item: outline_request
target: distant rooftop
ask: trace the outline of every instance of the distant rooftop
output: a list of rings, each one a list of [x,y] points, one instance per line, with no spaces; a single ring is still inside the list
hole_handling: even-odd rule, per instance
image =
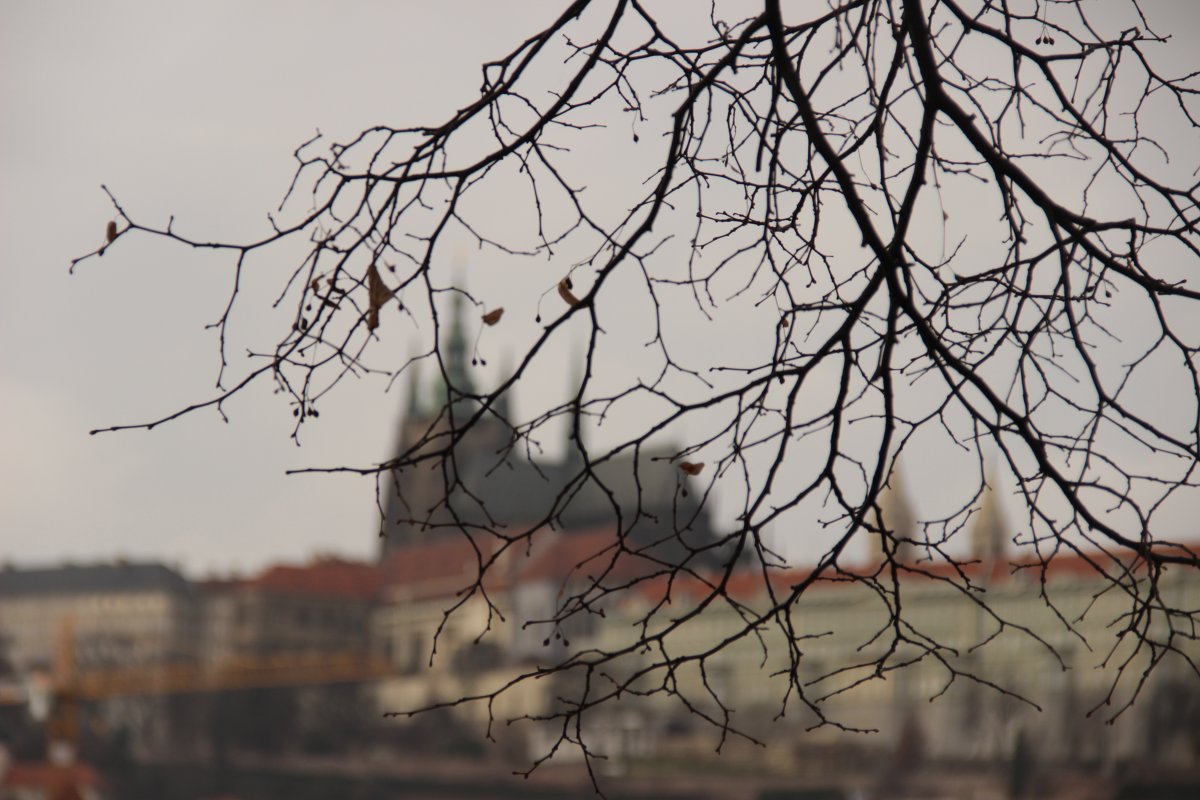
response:
[[[275,565],[265,570],[256,577],[242,582],[243,587],[258,589],[277,594],[314,595],[360,600],[372,600],[380,588],[381,573],[376,565],[327,557],[317,558],[308,565]]]
[[[181,574],[161,563],[143,563],[117,562],[83,565],[64,565],[28,569],[13,567],[0,568],[0,598],[129,592],[134,591],[160,591],[182,594],[192,593],[192,587]]]

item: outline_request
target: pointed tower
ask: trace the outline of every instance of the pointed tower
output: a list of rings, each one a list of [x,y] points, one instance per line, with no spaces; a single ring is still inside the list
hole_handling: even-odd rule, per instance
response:
[[[467,362],[468,346],[464,320],[465,298],[460,292],[454,292],[451,304],[446,335],[442,344],[442,356],[451,393],[458,396],[474,394],[475,390],[469,371]]]
[[[879,502],[884,527],[891,532],[896,542],[896,559],[903,562],[911,562],[921,555],[914,544],[918,536],[918,521],[911,505],[899,461],[894,463],[886,485],[880,495]]]
[[[382,473],[377,480],[383,516],[379,556],[381,561],[394,551],[413,542],[419,534],[420,528],[416,521],[420,516],[420,509],[428,504],[435,488],[433,475],[429,470],[406,470]],[[389,456],[396,457],[411,450],[426,434],[434,419],[421,382],[420,361],[408,365],[405,399],[394,447]]]
[[[1002,560],[1005,556],[1009,536],[1008,527],[1001,502],[994,488],[995,479],[994,474],[990,477],[985,477],[985,485],[980,504],[970,529],[970,554],[972,559],[988,564],[993,564]]]
[[[449,396],[452,416],[457,422],[464,422],[469,415],[463,396],[475,393],[467,362],[467,338],[465,332],[463,294],[455,292],[441,331],[440,344],[441,364],[434,362],[436,377],[430,386],[422,382],[418,363],[410,364],[405,401],[392,458],[407,452],[431,434],[431,426],[443,427],[449,424],[443,415]],[[387,473],[379,477],[380,502],[383,509],[382,539],[380,547],[380,560],[386,559],[390,554],[407,546],[428,540],[440,530],[433,526],[442,521],[436,511],[445,496],[445,478],[442,470],[428,467],[423,469],[415,468]],[[455,465],[462,466],[470,458],[464,445],[456,449]]]
[[[913,543],[918,538],[918,522],[909,500],[899,460],[893,464],[892,470],[878,497],[878,503],[883,526],[895,544],[895,559],[899,562],[911,562],[921,555]],[[882,538],[877,534],[872,534],[871,558],[874,563],[882,563],[885,559]],[[868,520],[873,523],[876,521],[872,515]]]

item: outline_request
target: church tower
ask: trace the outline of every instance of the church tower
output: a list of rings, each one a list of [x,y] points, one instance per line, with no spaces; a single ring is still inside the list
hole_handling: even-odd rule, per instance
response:
[[[886,486],[881,493],[879,500],[881,514],[885,528],[891,532],[896,543],[896,560],[902,562],[911,562],[921,555],[917,552],[918,522],[910,502],[905,479],[898,460],[894,465]]]
[[[898,460],[894,464],[886,483],[879,494],[878,503],[882,524],[895,548],[895,558],[897,562],[912,562],[921,555],[916,546],[919,524],[910,502],[902,470]],[[882,563],[885,559],[883,540],[878,533],[872,533],[871,559],[875,563]],[[872,525],[878,521],[871,514],[867,519]]]
[[[989,478],[985,477],[986,484],[981,497],[979,509],[976,513],[970,528],[970,559],[987,564],[994,564],[1004,559],[1009,538],[1008,527],[1001,502],[994,488],[995,478],[994,474]]]
[[[475,393],[475,387],[469,371],[467,355],[468,347],[464,316],[465,298],[461,293],[455,292],[452,296],[446,335],[443,341],[441,350],[445,371],[443,388],[448,390],[447,394],[453,411],[457,409],[456,419],[468,412],[460,405],[465,398]]]
[[[455,487],[459,478],[478,480],[478,473],[495,465],[496,453],[507,439],[507,426],[496,413],[507,419],[507,400],[503,397],[492,413],[484,417],[454,448],[454,459],[431,458],[414,467],[386,472],[379,477],[380,503],[383,513],[380,559],[405,546],[435,539],[453,532],[453,517],[446,509],[447,489]],[[464,424],[478,409],[477,392],[469,361],[465,297],[455,291],[441,329],[440,361],[429,359],[409,365],[405,403],[393,456],[425,450],[443,450],[448,444],[448,432]],[[428,386],[422,383],[423,369],[432,365],[438,372]]]
[[[418,447],[423,440],[432,440],[426,447],[439,449],[445,441],[437,435],[451,428],[450,414],[461,424],[467,413],[468,396],[475,394],[468,368],[463,295],[456,292],[443,323],[439,362],[431,360],[413,362],[408,369],[405,404],[392,454],[398,456]],[[432,459],[415,467],[383,473],[379,477],[380,504],[383,511],[380,553],[381,561],[396,549],[427,539],[436,534],[440,516],[436,511],[446,495],[447,476],[439,459]],[[438,373],[428,386],[422,384],[422,368],[432,364]]]

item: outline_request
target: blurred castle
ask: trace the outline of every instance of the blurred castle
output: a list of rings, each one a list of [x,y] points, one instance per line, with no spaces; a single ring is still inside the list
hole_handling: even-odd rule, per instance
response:
[[[678,468],[675,448],[651,445],[587,465],[579,443],[566,432],[560,460],[523,458],[513,430],[508,399],[505,393],[452,449],[452,457],[395,472],[382,480],[384,513],[381,562],[413,545],[460,537],[463,531],[497,530],[511,533],[545,524],[566,534],[619,524],[629,546],[671,563],[719,564],[721,554],[704,550],[714,539],[708,508],[700,505],[696,492],[687,492],[686,477]],[[469,372],[462,295],[455,295],[441,351],[445,370],[430,387],[422,387],[415,364],[409,374],[406,407],[395,452],[420,454],[445,447],[453,429],[478,411],[480,397]],[[577,417],[568,426],[583,432]]]

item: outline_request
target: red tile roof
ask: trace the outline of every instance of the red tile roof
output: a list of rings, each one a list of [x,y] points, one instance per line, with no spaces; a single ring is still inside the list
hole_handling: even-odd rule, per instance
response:
[[[380,566],[334,559],[320,559],[307,566],[278,565],[236,585],[276,592],[322,594],[370,600],[382,591],[394,598],[432,598],[453,596],[475,583],[481,560],[488,566],[485,584],[489,591],[504,590],[519,582],[594,578],[604,573],[614,582],[644,577],[634,588],[634,596],[657,601],[670,591],[672,599],[699,600],[707,596],[722,578],[719,573],[700,576],[681,573],[668,580],[652,561],[618,549],[615,529],[608,526],[568,533],[542,530],[529,542],[508,544],[497,537],[459,535],[395,550]],[[917,582],[965,578],[997,587],[1011,581],[1055,580],[1096,576],[1096,565],[1111,573],[1118,563],[1098,552],[1060,553],[1043,564],[1025,554],[1020,560],[983,563],[915,562],[900,571],[902,580]],[[729,596],[746,602],[763,593],[766,579],[780,593],[811,577],[811,568],[768,569],[766,576],[757,566],[736,569],[727,580],[725,590]],[[873,565],[859,564],[840,573],[826,572],[813,587],[831,590],[874,572]]]
[[[504,541],[491,537],[468,538],[464,533],[437,541],[412,545],[392,551],[381,566],[381,583],[384,591],[393,596],[418,597],[425,598],[452,595],[472,585],[477,577],[481,560],[485,564],[500,551]],[[507,585],[511,576],[505,567],[514,550],[507,550],[488,568],[486,585],[490,589],[497,589]]]
[[[1006,584],[1038,582],[1044,576],[1047,581],[1098,578],[1100,568],[1110,575],[1116,575],[1126,568],[1123,564],[1098,551],[1058,553],[1044,562],[1028,556],[1013,561],[977,562],[952,564],[947,561],[910,563],[899,571],[900,580],[913,583],[946,580],[960,581],[964,579],[998,588]],[[727,580],[723,593],[736,600],[746,603],[763,594],[767,580],[777,592],[785,592],[811,577],[811,568],[788,568],[768,570],[766,578],[759,567],[744,567],[734,571]],[[639,583],[630,596],[653,602],[661,601],[669,592],[671,600],[701,601],[712,593],[722,576],[715,573],[701,576],[680,574],[671,579],[664,575]],[[875,565],[860,564],[839,572],[827,571],[813,584],[813,589],[834,590],[875,572]],[[1134,567],[1136,572],[1145,569],[1143,562]]]
[[[568,533],[547,530],[537,533],[530,542],[523,540],[505,546],[506,541],[493,537],[468,538],[464,534],[436,542],[409,546],[392,552],[382,566],[383,582],[387,592],[393,596],[429,598],[453,595],[473,584],[478,573],[481,560],[496,559],[488,568],[486,586],[490,591],[506,589],[517,583],[596,577],[605,574],[611,579],[622,580],[653,571],[653,562],[618,549],[615,528],[605,527]]]
[[[256,589],[279,594],[304,595],[316,595],[358,600],[369,600],[375,597],[382,585],[382,577],[380,569],[374,565],[331,558],[320,558],[307,565],[276,565],[242,583],[241,588]]]

